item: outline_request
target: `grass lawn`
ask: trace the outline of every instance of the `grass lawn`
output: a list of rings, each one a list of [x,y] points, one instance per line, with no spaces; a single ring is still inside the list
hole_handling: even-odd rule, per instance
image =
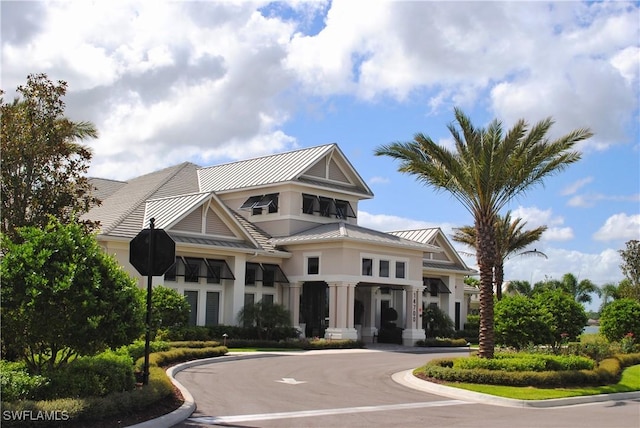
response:
[[[593,387],[551,388],[527,387],[518,387],[464,383],[459,383],[447,382],[445,385],[458,388],[503,397],[524,400],[536,400],[562,398],[623,392],[640,391],[640,364],[626,368],[623,372],[619,383],[610,385]]]

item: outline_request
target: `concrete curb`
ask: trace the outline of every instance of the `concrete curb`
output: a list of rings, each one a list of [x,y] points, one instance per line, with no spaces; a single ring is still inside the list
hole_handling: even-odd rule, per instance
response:
[[[543,400],[520,400],[501,397],[456,388],[425,381],[413,375],[413,369],[392,374],[392,379],[396,382],[405,386],[418,390],[447,397],[471,401],[491,405],[507,407],[530,408],[549,408],[591,403],[597,402],[616,401],[640,398],[640,391],[632,392],[595,395]]]
[[[422,391],[447,397],[494,405],[509,407],[519,407],[546,408],[598,402],[640,399],[640,391],[634,392],[575,397],[549,400],[518,400],[505,398],[454,388],[425,381],[413,376],[413,369],[392,374],[392,380],[407,387]],[[329,350],[297,352],[263,352],[235,353],[222,356],[190,361],[173,366],[166,371],[173,384],[178,388],[184,399],[183,405],[166,415],[130,426],[129,428],[169,428],[188,419],[196,409],[196,404],[191,394],[175,377],[180,371],[188,368],[211,363],[253,358],[261,358],[279,355],[312,355],[343,352],[379,352],[383,350],[365,349],[349,349],[347,350]]]
[[[259,353],[252,352],[244,354],[240,353],[235,354],[196,360],[190,361],[173,366],[167,369],[166,372],[174,386],[181,392],[184,402],[178,409],[157,418],[129,426],[128,428],[169,428],[184,421],[189,418],[196,409],[196,404],[192,395],[180,382],[175,379],[175,376],[181,371],[188,368],[215,362],[230,361],[241,359],[265,357],[267,353]],[[268,353],[274,355],[278,353]]]

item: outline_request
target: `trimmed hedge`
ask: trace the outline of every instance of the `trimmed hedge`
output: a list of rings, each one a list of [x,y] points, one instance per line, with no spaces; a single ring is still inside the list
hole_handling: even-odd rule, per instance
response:
[[[531,371],[517,371],[491,370],[484,368],[470,369],[456,368],[456,358],[436,359],[413,371],[415,376],[426,379],[434,379],[444,381],[513,386],[564,386],[604,385],[618,382],[623,368],[640,362],[640,354],[626,354],[603,360],[598,366],[591,370]]]
[[[512,354],[496,354],[494,359],[474,357],[456,359],[454,363],[454,368],[459,369],[480,369],[514,371],[534,371],[538,372],[547,371],[580,370],[594,370],[595,362],[589,358],[571,355],[569,356],[562,356],[539,354],[518,354],[514,357]]]
[[[113,393],[103,397],[77,398],[70,398],[41,401],[34,401],[28,400],[12,402],[2,402],[2,427],[59,427],[69,426],[69,423],[86,423],[89,427],[92,421],[97,421],[114,415],[133,414],[173,393],[173,385],[163,369],[158,367],[151,367],[149,381],[147,386],[137,388],[132,391]],[[26,414],[30,414],[32,420],[19,420],[17,416]],[[44,420],[47,416],[56,420]],[[38,415],[43,417],[39,420],[35,420]]]
[[[453,339],[447,338],[431,338],[433,339],[419,340],[416,342],[415,346],[420,347],[467,347],[469,342],[464,338]]]
[[[159,366],[165,367],[174,364],[196,359],[201,359],[225,355],[228,351],[227,347],[221,346],[216,347],[200,348],[193,349],[189,348],[177,348],[151,354],[149,357],[149,363],[150,367]],[[142,371],[144,367],[144,357],[137,360],[135,366],[137,371]]]
[[[194,349],[180,348],[150,354],[149,384],[145,386],[139,386],[130,391],[118,392],[113,392],[101,397],[77,398],[68,398],[36,401],[32,400],[27,400],[8,402],[2,402],[2,427],[39,427],[68,426],[70,422],[91,426],[92,422],[117,415],[128,415],[136,413],[150,405],[157,402],[173,393],[173,385],[162,366],[189,360],[223,355],[227,353],[227,348],[220,346]],[[40,420],[19,421],[18,416],[28,414],[35,420],[40,415]],[[133,365],[129,357],[120,353],[117,357],[126,358],[129,362],[129,369],[133,374]],[[136,367],[144,367],[144,356],[136,361]],[[45,420],[46,417],[55,417],[57,420]],[[3,399],[7,396],[3,393]]]

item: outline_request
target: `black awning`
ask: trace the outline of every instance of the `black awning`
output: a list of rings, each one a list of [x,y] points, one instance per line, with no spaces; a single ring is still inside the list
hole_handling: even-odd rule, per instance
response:
[[[429,291],[432,295],[437,294],[451,294],[451,292],[445,283],[439,278],[423,278],[423,283],[427,288],[425,292]]]

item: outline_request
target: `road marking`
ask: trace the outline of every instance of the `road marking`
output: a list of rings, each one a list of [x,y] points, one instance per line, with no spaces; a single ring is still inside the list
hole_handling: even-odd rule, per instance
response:
[[[276,380],[276,382],[284,383],[287,384],[291,384],[293,385],[306,383],[306,381],[299,381],[294,378],[282,378],[282,380]]]
[[[309,417],[371,412],[422,408],[452,406],[472,403],[459,400],[444,400],[442,401],[409,403],[375,406],[366,406],[343,408],[316,410],[285,412],[224,416],[212,416],[189,418],[188,420],[196,423],[213,425],[218,424],[281,419]]]

